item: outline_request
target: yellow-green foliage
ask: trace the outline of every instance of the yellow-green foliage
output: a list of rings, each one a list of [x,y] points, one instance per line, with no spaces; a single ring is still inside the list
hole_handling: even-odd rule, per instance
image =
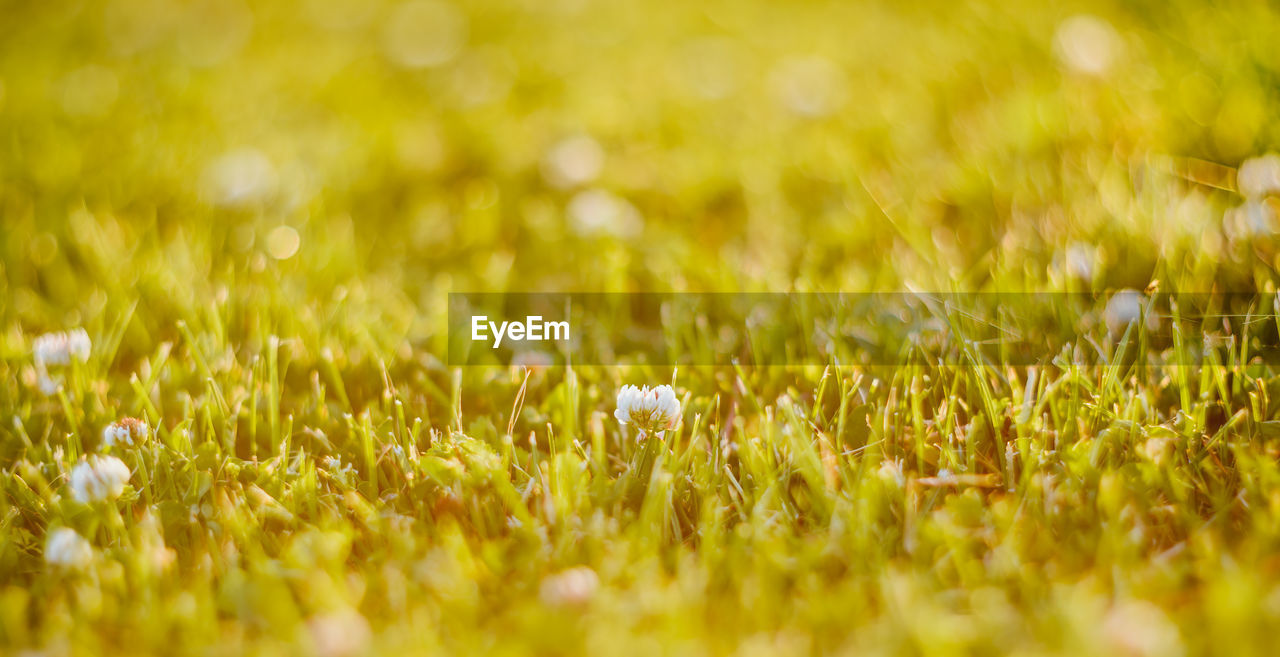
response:
[[[448,291],[1113,290],[1161,281],[1163,289],[1275,292],[1277,202],[1237,181],[1236,167],[1280,145],[1280,18],[1271,3],[1128,2],[1124,3],[463,0],[252,2],[212,0],[0,1],[0,652],[60,654],[771,654],[1272,655],[1280,623],[1280,408],[1277,370],[1248,358],[1249,335],[1229,336],[1202,366],[1164,365],[1156,352],[1100,368],[980,366],[692,368],[459,369],[443,365]],[[644,443],[611,416],[620,386],[674,382],[684,413],[682,428]],[[114,454],[131,472],[120,498],[79,502],[69,473],[88,454]],[[94,344],[86,362],[40,366],[31,351],[37,335],[80,327]],[[126,416],[148,423],[148,439],[106,447],[102,430]],[[1274,332],[1273,308],[1263,307],[1253,330]],[[54,542],[67,527],[90,544]]]

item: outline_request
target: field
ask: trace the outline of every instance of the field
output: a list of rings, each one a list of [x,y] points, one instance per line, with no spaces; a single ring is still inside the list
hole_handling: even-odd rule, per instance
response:
[[[1280,626],[1280,366],[1262,354],[1277,341],[1280,191],[1280,9],[1266,2],[860,2],[500,0],[326,1],[0,0],[0,653],[40,655],[1097,655],[1273,655]],[[980,357],[961,341],[940,346],[953,360],[912,353],[890,363],[786,358],[815,337],[800,330],[775,347],[767,368],[708,353],[688,361],[458,366],[449,359],[449,292],[796,293],[873,291],[1089,294],[1100,322],[1072,346],[1088,363],[1051,351],[1028,362]],[[1166,292],[1254,298],[1216,322],[1165,321],[1177,343],[1149,338],[1142,321],[1111,323],[1109,299]],[[614,416],[624,385],[673,387],[679,419],[646,433]]]

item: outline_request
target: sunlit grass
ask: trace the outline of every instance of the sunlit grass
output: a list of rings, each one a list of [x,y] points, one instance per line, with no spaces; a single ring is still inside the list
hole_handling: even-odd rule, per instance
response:
[[[0,651],[60,654],[1215,654],[1270,655],[1280,617],[1280,376],[1251,352],[1251,336],[1275,334],[1275,308],[1257,307],[1251,335],[1205,327],[1217,348],[1184,360],[1148,346],[1139,333],[1119,338],[1106,366],[1080,367],[1051,354],[1029,368],[984,360],[945,366],[912,356],[893,366],[448,368],[446,360],[449,291],[1091,291],[1142,289],[1275,293],[1278,167],[1263,155],[1278,147],[1274,8],[1265,4],[1042,7],[992,3],[443,3],[175,3],[159,2],[8,3],[0,20]],[[644,438],[614,415],[622,386],[673,385],[681,419]]]

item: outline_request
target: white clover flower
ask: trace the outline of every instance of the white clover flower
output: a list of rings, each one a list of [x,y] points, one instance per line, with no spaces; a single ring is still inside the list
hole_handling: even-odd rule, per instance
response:
[[[343,609],[313,616],[306,623],[307,629],[317,654],[323,657],[345,657],[366,653],[373,634],[365,617],[353,609]]]
[[[278,188],[279,178],[275,165],[267,155],[257,149],[246,147],[226,152],[210,162],[203,171],[201,182],[206,198],[216,206],[233,209],[250,206],[269,200]]]
[[[630,202],[608,191],[593,188],[578,192],[570,200],[566,209],[570,226],[575,233],[584,237],[611,236],[621,238],[638,236],[642,231],[645,224],[642,215]]]
[[[1270,153],[1263,156],[1251,158],[1242,162],[1237,172],[1237,188],[1242,196],[1248,199],[1256,199],[1275,194],[1280,194],[1280,155]]]
[[[1064,20],[1058,27],[1054,36],[1054,49],[1058,58],[1066,67],[1074,72],[1087,75],[1100,76],[1106,75],[1120,57],[1123,45],[1122,39],[1110,23],[1099,17],[1088,15],[1077,15]]]
[[[103,431],[102,438],[104,446],[126,445],[131,446],[144,442],[149,435],[149,425],[144,421],[129,416],[107,426]]]
[[[599,584],[598,576],[591,568],[584,566],[579,566],[545,577],[541,582],[539,594],[544,604],[555,606],[579,606],[585,604],[594,596]]]
[[[1277,232],[1280,227],[1280,218],[1277,217],[1275,208],[1267,201],[1254,198],[1249,198],[1240,205],[1226,211],[1224,215],[1223,227],[1225,235],[1234,240],[1246,240],[1258,237],[1267,237]]]
[[[38,385],[40,392],[46,396],[54,396],[60,389],[62,384],[60,378],[54,378],[40,368],[42,371],[38,372]]]
[[[1086,281],[1092,280],[1094,275],[1098,258],[1096,248],[1085,243],[1075,242],[1069,244],[1063,255],[1064,267],[1067,274],[1074,278]]]
[[[93,557],[93,550],[88,541],[79,535],[74,529],[64,527],[51,531],[47,538],[44,554],[45,562],[51,565],[71,569],[81,569],[89,565]]]
[[[597,178],[604,165],[605,152],[596,140],[587,135],[577,135],[563,140],[553,146],[544,157],[541,165],[543,177],[550,184],[558,188],[564,189],[592,182]]]
[[[56,333],[48,333],[40,336],[33,342],[33,354],[37,365],[68,365],[73,359],[82,363],[88,360],[91,349],[91,343],[87,333],[84,329],[76,329],[68,332]]]
[[[1149,302],[1148,296],[1134,289],[1127,288],[1117,291],[1108,301],[1103,312],[1103,319],[1110,333],[1114,336],[1120,336],[1132,324],[1140,323],[1145,312],[1147,314],[1146,325],[1147,330],[1153,330],[1158,327],[1158,315],[1153,311],[1147,312],[1146,307]]]
[[[70,485],[73,497],[79,502],[86,503],[103,500],[114,500],[121,495],[131,476],[130,470],[121,459],[110,456],[93,455],[77,464],[72,470],[70,476]]]
[[[640,388],[627,384],[618,392],[617,407],[614,416],[621,424],[631,424],[646,435],[653,435],[676,427],[681,420],[680,405],[672,388],[668,385],[661,385],[651,389],[647,386]]]
[[[1135,657],[1160,656],[1176,657],[1186,653],[1178,627],[1163,610],[1149,602],[1134,600],[1120,602],[1107,612],[1101,623],[1101,631],[1109,646],[1111,654],[1131,655]]]

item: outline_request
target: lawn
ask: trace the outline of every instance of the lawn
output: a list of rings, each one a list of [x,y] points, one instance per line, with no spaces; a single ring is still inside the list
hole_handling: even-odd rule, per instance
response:
[[[1280,9],[1266,2],[948,2],[477,0],[279,0],[0,0],[0,653],[36,655],[1121,655],[1273,655],[1280,626],[1280,359],[1276,359],[1280,217]],[[668,351],[464,365],[455,355],[450,293],[609,293],[608,299],[696,299],[707,293],[761,294],[792,310],[814,294],[984,294],[1001,317],[1038,312],[1033,299],[1074,300],[1079,332],[1062,350],[966,340],[964,307],[935,316],[938,339],[919,346],[880,323],[863,328],[901,346],[861,360],[825,352],[808,314],[732,322],[667,304],[639,319],[603,313],[573,327],[606,347],[625,343],[641,325],[666,331]]]

